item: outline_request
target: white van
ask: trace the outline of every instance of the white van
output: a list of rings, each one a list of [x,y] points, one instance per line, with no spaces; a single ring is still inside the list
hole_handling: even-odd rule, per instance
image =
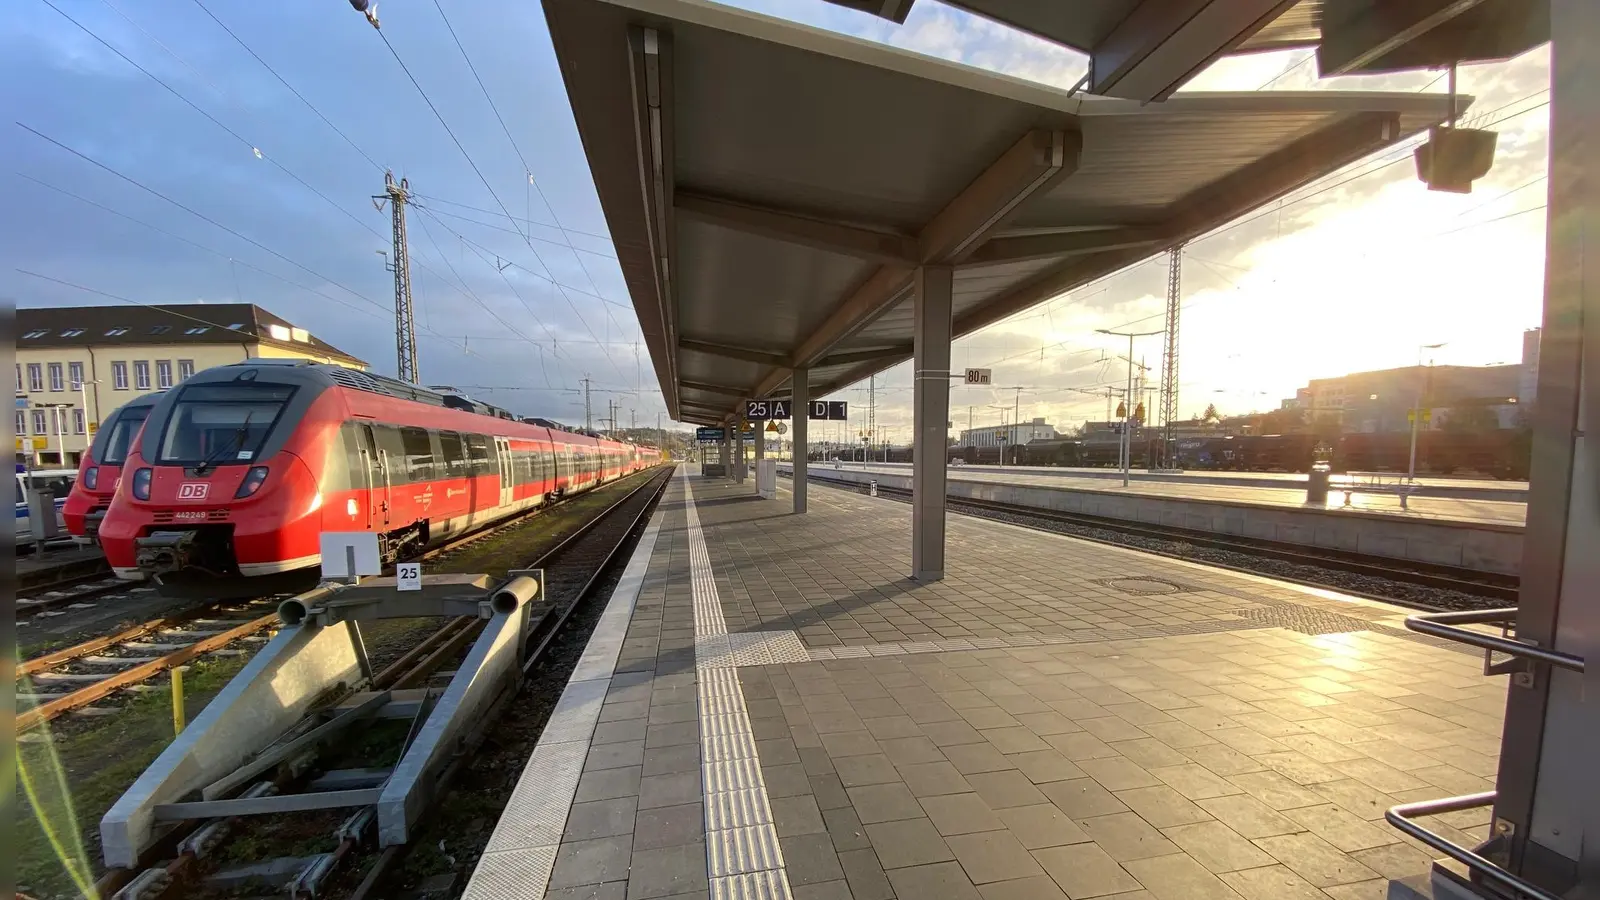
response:
[[[30,522],[27,498],[30,488],[48,487],[53,495],[58,533],[65,537],[66,531],[61,512],[77,476],[77,470],[58,468],[33,470],[29,472],[19,464],[15,475],[14,492],[16,523],[16,543],[19,547],[30,545],[35,541]]]

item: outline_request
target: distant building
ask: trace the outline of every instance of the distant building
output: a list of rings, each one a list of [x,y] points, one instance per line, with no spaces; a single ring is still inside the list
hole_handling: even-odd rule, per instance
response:
[[[1473,366],[1416,366],[1357,373],[1327,379],[1314,379],[1296,395],[1313,422],[1326,425],[1337,424],[1342,432],[1372,433],[1410,430],[1410,416],[1415,406],[1427,410],[1465,406],[1517,406],[1523,385],[1524,365]],[[1424,424],[1428,428],[1439,428],[1445,418],[1426,414]],[[1515,410],[1506,419],[1516,419]]]
[[[136,396],[173,387],[196,371],[249,358],[301,358],[365,369],[368,364],[314,337],[309,332],[253,304],[186,304],[182,305],[21,308],[16,311],[17,459],[39,467],[76,465],[103,417]]]
[[[1046,423],[1045,418],[1034,418],[1031,422],[962,430],[957,446],[970,447],[991,447],[995,446],[1025,444],[1033,440],[1058,438],[1059,434],[1054,427]]]

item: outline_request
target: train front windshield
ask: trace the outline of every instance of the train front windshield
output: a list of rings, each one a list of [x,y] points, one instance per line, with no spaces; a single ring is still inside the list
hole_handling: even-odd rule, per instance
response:
[[[132,409],[125,409],[117,415],[110,428],[104,433],[103,446],[97,456],[100,465],[119,466],[124,463],[133,440],[146,420],[150,411],[149,406]]]
[[[295,390],[293,385],[235,381],[224,383],[190,385],[183,388],[169,416],[160,439],[157,463],[205,466],[248,464],[255,459]]]

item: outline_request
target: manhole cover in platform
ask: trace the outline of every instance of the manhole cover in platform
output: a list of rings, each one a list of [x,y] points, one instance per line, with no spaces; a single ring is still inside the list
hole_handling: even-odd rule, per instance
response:
[[[1101,585],[1133,595],[1159,595],[1179,593],[1189,590],[1187,586],[1160,578],[1148,577],[1121,577],[1096,580]]]
[[[1335,634],[1364,631],[1370,629],[1370,623],[1353,617],[1297,605],[1287,605],[1235,610],[1234,613],[1246,619],[1271,626],[1279,627],[1309,635]]]

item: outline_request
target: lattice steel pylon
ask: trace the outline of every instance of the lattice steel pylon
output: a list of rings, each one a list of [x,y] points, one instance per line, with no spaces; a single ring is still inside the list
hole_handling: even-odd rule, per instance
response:
[[[1180,244],[1169,251],[1169,269],[1167,291],[1166,330],[1159,401],[1161,421],[1163,425],[1162,467],[1175,468],[1174,424],[1178,414],[1179,328],[1180,323],[1182,259],[1184,246]]]
[[[415,384],[420,382],[416,345],[405,213],[405,207],[409,199],[408,181],[403,177],[397,184],[391,172],[385,172],[385,194],[374,196],[375,205],[381,209],[384,201],[390,202],[392,217],[393,248],[388,267],[394,274],[395,294],[397,376],[400,380]]]

